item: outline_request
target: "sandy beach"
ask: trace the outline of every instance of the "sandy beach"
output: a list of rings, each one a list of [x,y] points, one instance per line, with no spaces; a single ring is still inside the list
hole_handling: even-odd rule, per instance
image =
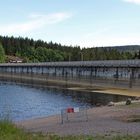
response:
[[[47,133],[52,133],[60,135],[87,135],[103,135],[107,136],[114,135],[129,134],[133,135],[134,134],[138,135],[140,132],[140,121],[136,121],[135,118],[136,117],[140,119],[140,102],[136,103],[131,104],[133,105],[117,105],[109,107],[110,106],[96,107],[87,110],[88,117],[88,121],[83,120],[77,121],[79,120],[71,120],[68,122],[63,123],[65,124],[61,124],[61,117],[62,116],[58,115],[48,117],[33,119],[19,122],[15,122],[18,127],[23,127],[25,130],[33,132],[42,132],[46,134]]]

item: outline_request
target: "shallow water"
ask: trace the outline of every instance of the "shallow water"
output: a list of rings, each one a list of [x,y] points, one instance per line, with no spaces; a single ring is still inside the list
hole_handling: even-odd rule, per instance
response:
[[[40,117],[48,116],[56,114],[60,114],[62,108],[63,109],[69,107],[91,107],[98,103],[106,105],[109,101],[114,101],[116,102],[121,101],[126,99],[127,97],[123,96],[94,93],[77,92],[73,91],[59,89],[49,88],[44,88],[26,85],[13,83],[7,82],[0,82],[0,114],[1,118],[9,118],[15,121],[23,120]]]
[[[73,106],[76,107],[83,107],[87,106],[87,104],[74,100],[69,96],[64,96],[61,94],[58,93],[61,91],[56,91],[48,89],[34,88],[28,86],[24,86],[13,84],[5,83],[7,84],[1,83],[0,86],[0,115],[3,117],[10,117],[10,119],[15,120],[22,120],[39,117],[47,116],[60,113],[61,109]]]

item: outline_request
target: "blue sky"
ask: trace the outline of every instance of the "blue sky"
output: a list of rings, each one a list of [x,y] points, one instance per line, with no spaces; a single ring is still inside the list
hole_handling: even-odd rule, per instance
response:
[[[0,35],[16,36],[17,37],[19,36],[32,38],[37,39],[41,39],[48,42],[51,41],[63,44],[70,45],[79,45],[82,47],[108,46],[117,45],[121,45],[140,44],[140,0],[5,0],[1,1],[0,8]]]

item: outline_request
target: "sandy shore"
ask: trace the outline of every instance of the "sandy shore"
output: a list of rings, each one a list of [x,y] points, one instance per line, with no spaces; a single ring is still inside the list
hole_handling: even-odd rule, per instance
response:
[[[17,122],[16,125],[24,128],[29,131],[36,132],[50,133],[54,133],[60,135],[78,135],[82,134],[87,135],[113,135],[120,134],[118,135],[125,134],[136,134],[138,135],[140,131],[140,121],[136,122],[128,122],[129,119],[136,116],[140,118],[140,103],[134,103],[136,104],[128,105],[129,106],[123,105],[119,105],[110,107],[106,106],[102,107],[95,107],[87,110],[88,117],[88,121],[83,120],[79,120],[81,121],[75,119],[70,121],[63,124],[61,124],[61,116],[59,115],[49,117],[33,119],[25,121]]]

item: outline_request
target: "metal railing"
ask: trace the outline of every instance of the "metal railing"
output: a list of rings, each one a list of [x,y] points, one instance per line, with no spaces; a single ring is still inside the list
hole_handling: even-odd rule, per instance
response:
[[[47,67],[51,66],[49,67],[56,66],[63,67],[67,66],[72,67],[76,66],[80,67],[78,66],[83,67],[81,66],[85,67],[83,66],[87,67],[91,66],[95,67],[94,66],[98,67],[96,66],[104,67],[102,66],[109,67],[140,67],[140,60],[104,60],[100,61],[101,60],[97,61],[74,61],[58,62],[50,62],[34,63],[4,63],[0,64],[0,67],[4,66],[8,67],[6,66],[22,66],[20,67],[25,66],[49,66]]]

